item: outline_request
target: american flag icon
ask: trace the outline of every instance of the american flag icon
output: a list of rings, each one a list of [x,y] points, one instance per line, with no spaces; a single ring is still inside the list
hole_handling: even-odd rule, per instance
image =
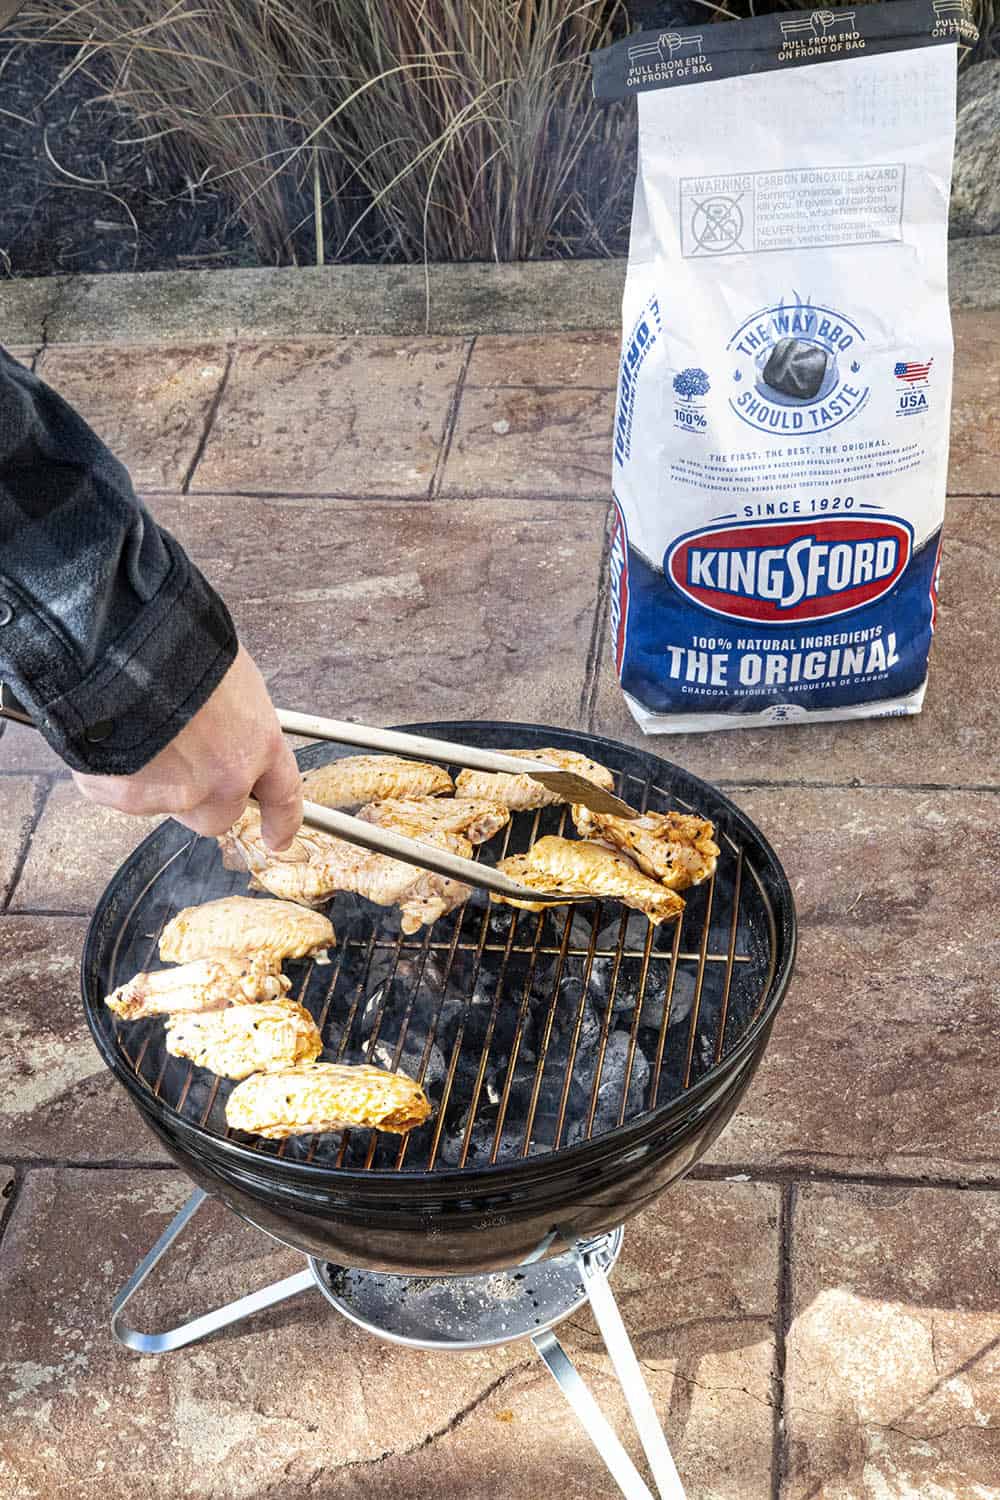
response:
[[[894,367],[894,374],[898,379],[908,382],[924,381],[928,378],[933,359],[924,363],[918,362],[897,362]]]

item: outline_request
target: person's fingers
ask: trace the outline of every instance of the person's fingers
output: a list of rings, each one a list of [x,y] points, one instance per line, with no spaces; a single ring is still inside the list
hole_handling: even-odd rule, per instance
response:
[[[238,798],[207,801],[188,811],[173,814],[178,821],[200,835],[214,837],[225,833],[241,816],[246,806],[246,795]]]
[[[260,804],[263,840],[275,853],[287,849],[301,824],[302,798],[297,764],[277,722],[262,676],[243,648],[214,693],[169,744],[132,776],[98,777],[82,774],[74,776],[80,791],[92,801],[134,815],[172,814],[195,832],[212,837],[224,833],[243,814],[249,796],[255,792]]]
[[[174,810],[174,802],[169,789],[148,782],[138,777],[116,776],[100,776],[72,771],[72,778],[77,788],[85,798],[99,805],[114,809],[129,815],[147,816]]]
[[[300,775],[295,758],[285,739],[281,739],[276,745],[274,758],[262,776],[257,780],[252,792],[260,806],[262,834],[266,844],[273,852],[280,852],[288,848],[301,825],[303,800]]]
[[[120,793],[118,787],[120,778],[89,775],[75,771],[71,772],[72,779],[78,791],[88,800],[102,806],[113,807],[117,806]]]

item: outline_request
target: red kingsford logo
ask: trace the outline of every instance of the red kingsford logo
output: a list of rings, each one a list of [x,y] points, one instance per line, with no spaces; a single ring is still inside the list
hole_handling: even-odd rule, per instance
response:
[[[907,522],[894,518],[875,516],[800,519],[753,524],[709,527],[679,539],[667,554],[663,571],[686,597],[713,612],[748,622],[785,624],[829,618],[867,606],[890,591],[906,567],[912,549],[912,531]]]

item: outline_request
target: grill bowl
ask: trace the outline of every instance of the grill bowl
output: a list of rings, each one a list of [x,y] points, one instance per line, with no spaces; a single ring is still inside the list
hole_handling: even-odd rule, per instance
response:
[[[772,850],[751,821],[714,788],[655,756],[596,737],[533,725],[459,721],[407,727],[470,745],[574,749],[611,767],[619,793],[638,807],[695,809],[715,821],[722,852],[714,881],[689,893],[683,924],[650,929],[643,916],[595,902],[533,914],[490,905],[483,894],[415,937],[400,939],[397,914],[342,894],[329,904],[339,941],[330,966],[286,964],[294,989],[322,1025],[326,1057],[382,1062],[423,1078],[436,1108],[429,1124],[405,1139],[356,1133],[277,1143],[226,1131],[223,1103],[232,1085],[164,1053],[161,1021],[122,1025],[103,1004],[103,996],[140,968],[154,967],[159,928],[180,906],[245,890],[246,878],[224,870],[215,845],[168,821],[123,863],[99,901],[84,946],[82,985],[86,1016],[102,1056],[165,1148],[190,1177],[250,1222],[306,1253],[358,1267],[408,1274],[477,1272],[503,1268],[607,1231],[641,1209],[700,1158],[728,1122],[760,1061],[791,974],[796,921],[789,884]],[[483,853],[491,861],[563,826],[567,809],[520,815]],[[322,743],[298,752],[304,771],[351,752]]]

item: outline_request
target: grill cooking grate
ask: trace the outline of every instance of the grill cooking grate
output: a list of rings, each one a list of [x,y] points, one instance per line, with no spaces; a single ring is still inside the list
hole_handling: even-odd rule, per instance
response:
[[[716,819],[722,854],[713,880],[689,892],[682,922],[651,929],[644,916],[605,901],[532,913],[491,905],[481,891],[461,910],[408,938],[399,933],[398,914],[342,894],[327,907],[339,939],[328,966],[307,962],[285,964],[294,995],[311,1011],[324,1035],[324,1059],[400,1068],[423,1083],[435,1107],[429,1123],[404,1138],[349,1131],[274,1143],[227,1131],[223,1105],[233,1085],[166,1053],[161,1020],[121,1025],[102,1005],[97,1021],[146,1088],[192,1123],[267,1155],[346,1168],[412,1172],[488,1165],[548,1153],[604,1134],[675,1098],[723,1061],[766,1003],[775,970],[775,918],[764,883],[714,805],[694,805],[678,796],[663,762],[658,771],[648,777],[618,771],[616,791],[640,809],[696,811]],[[247,877],[225,871],[213,840],[189,839],[175,825],[155,836],[170,844],[152,878],[130,894],[127,880],[118,893],[118,934],[100,983],[105,993],[141,969],[160,967],[155,948],[163,925],[181,906],[247,891]],[[545,833],[573,832],[567,807],[520,814],[479,854],[489,862],[524,850]],[[309,766],[335,757],[327,745],[304,752]]]

